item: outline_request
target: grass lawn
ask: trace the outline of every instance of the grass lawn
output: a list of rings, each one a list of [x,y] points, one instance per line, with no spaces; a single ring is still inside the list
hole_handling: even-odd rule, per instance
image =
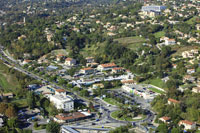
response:
[[[164,31],[160,31],[155,33],[154,34],[156,38],[159,38],[165,36],[165,32]]]
[[[120,103],[114,99],[110,98],[104,98],[103,100],[108,103],[112,105],[120,105]]]
[[[7,67],[3,64],[0,63],[0,85],[4,91],[5,92],[9,92],[14,90],[12,89],[16,89],[19,85],[19,83],[18,83],[16,78],[10,74],[7,74],[5,71],[9,68]]]
[[[145,38],[137,36],[133,36],[135,37],[126,37],[122,38],[114,39],[114,41],[117,41],[121,44],[127,47],[128,48],[135,50],[137,48],[142,44],[146,42]]]
[[[11,102],[16,104],[19,108],[23,108],[28,106],[27,101],[27,99],[14,99],[16,100],[12,100]]]
[[[166,84],[159,78],[154,78],[156,79],[147,80],[142,83],[144,83],[151,84],[158,87],[162,88],[166,88]]]
[[[128,117],[124,117],[124,116],[120,118],[117,117],[117,116],[120,111],[115,111],[111,113],[111,117],[113,117],[115,119],[123,121],[136,121],[141,120],[146,118],[146,117],[144,114],[141,119],[136,119]]]
[[[155,88],[147,88],[150,90],[156,93],[164,94],[165,92],[159,90]]]
[[[191,25],[192,24],[194,23],[196,18],[197,18],[199,17],[195,16],[190,19],[186,21],[186,23]]]

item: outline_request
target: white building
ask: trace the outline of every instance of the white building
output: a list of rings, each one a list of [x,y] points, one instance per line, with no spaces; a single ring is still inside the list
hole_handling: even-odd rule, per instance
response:
[[[90,74],[94,73],[94,69],[90,67],[86,68],[84,68],[80,70],[80,73],[85,74]]]
[[[117,67],[115,63],[108,63],[106,64],[102,64],[98,65],[97,70],[102,71],[110,70],[115,67]]]
[[[178,125],[180,126],[183,125],[185,130],[191,130],[196,129],[196,123],[186,120],[181,120]]]
[[[69,66],[73,66],[76,65],[76,60],[71,58],[66,58],[65,63],[65,64]]]
[[[57,109],[63,109],[65,111],[70,111],[74,110],[74,103],[73,99],[69,96],[68,95],[64,95],[60,94],[61,95],[52,95],[48,98],[50,98],[50,102],[52,102],[55,106]]]
[[[125,84],[127,85],[123,85],[122,88],[123,90],[129,93],[133,93],[134,89],[133,85],[129,84],[131,85]]]
[[[166,39],[165,41],[165,45],[175,45],[176,43],[175,39]]]

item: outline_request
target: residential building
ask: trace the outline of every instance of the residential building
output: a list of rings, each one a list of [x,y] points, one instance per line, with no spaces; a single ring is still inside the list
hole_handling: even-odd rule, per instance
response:
[[[58,54],[56,57],[57,62],[58,61],[62,61],[60,60],[65,56],[62,54]]]
[[[86,63],[86,66],[89,67],[94,67],[99,65],[99,63],[94,63],[96,62],[92,63]]]
[[[192,87],[192,92],[196,93],[200,93],[200,87],[194,87],[193,89]]]
[[[100,88],[104,88],[104,85],[101,83],[100,83],[93,84],[93,87],[91,87],[95,89]]]
[[[165,123],[169,123],[171,120],[171,118],[166,116],[162,116],[164,117],[159,118],[159,120]]]
[[[102,64],[98,65],[97,70],[102,71],[111,70],[113,68],[117,67],[115,63],[108,63],[106,64]]]
[[[181,102],[174,99],[170,98],[169,97],[168,102],[169,105],[173,104],[176,105],[174,104],[179,104]]]
[[[176,43],[175,39],[166,39],[165,41],[165,45],[175,45]]]
[[[55,91],[55,95],[66,95],[66,91],[63,89],[56,89]]]
[[[0,94],[0,98],[6,97],[7,98],[13,98],[14,96],[14,94],[12,93],[2,93],[4,94]]]
[[[81,120],[86,119],[92,116],[90,112],[75,112],[71,113],[65,113],[59,114],[54,117],[54,121],[58,122],[59,123],[71,122]]]
[[[200,30],[200,24],[196,24],[196,29],[199,30]]]
[[[178,125],[181,126],[183,125],[185,130],[192,130],[196,129],[196,123],[195,123],[191,121],[186,120],[183,120],[179,121]]]
[[[134,89],[133,85],[129,85],[127,84],[128,85],[123,85],[122,88],[123,90],[129,93],[133,93],[135,88]]]
[[[89,74],[94,73],[94,69],[90,67],[86,68],[82,68],[80,71],[80,73],[85,74]]]
[[[112,73],[117,73],[125,71],[124,70],[124,68],[120,67],[114,67],[116,68],[112,68]]]
[[[195,69],[187,69],[187,73],[190,74],[195,73]]]
[[[63,109],[65,111],[70,111],[74,110],[74,100],[72,99],[73,98],[67,95],[51,95],[49,96],[50,102],[52,102],[54,104],[57,109]]]
[[[135,84],[134,80],[130,79],[126,80],[121,80],[121,83],[126,85],[129,84],[127,85],[131,84]]]
[[[142,9],[140,10],[150,12],[151,11],[160,12],[166,9],[166,6],[165,6],[152,5],[148,6],[142,6]]]
[[[65,60],[65,64],[69,66],[73,66],[76,65],[76,60],[71,58],[66,58]]]
[[[183,82],[184,82],[188,81],[193,83],[196,79],[196,78],[190,75],[185,75],[183,78]]]
[[[87,63],[94,63],[94,57],[87,57],[85,58]]]

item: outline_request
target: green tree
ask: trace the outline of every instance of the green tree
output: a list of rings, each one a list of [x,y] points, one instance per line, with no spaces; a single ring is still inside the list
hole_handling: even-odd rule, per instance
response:
[[[56,122],[51,121],[51,122],[48,123],[46,127],[47,132],[50,133],[59,133],[60,131],[60,125]]]

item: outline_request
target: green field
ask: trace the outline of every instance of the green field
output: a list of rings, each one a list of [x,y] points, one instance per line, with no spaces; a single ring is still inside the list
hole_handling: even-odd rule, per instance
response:
[[[118,115],[120,111],[115,111],[111,113],[111,117],[113,117],[115,119],[123,121],[136,121],[145,119],[146,117],[144,114],[141,119],[136,119],[128,117],[124,117],[124,116],[120,118],[117,117],[117,115]]]
[[[166,93],[155,88],[147,88],[150,90],[156,93],[162,94]]]
[[[156,79],[147,80],[142,83],[151,84],[158,87],[162,88],[166,88],[166,84],[160,79],[158,78],[154,78]]]
[[[199,17],[195,16],[190,19],[186,21],[186,23],[191,25],[191,24],[195,23],[195,20]]]
[[[27,101],[27,99],[15,99],[11,101],[12,103],[16,104],[19,108],[23,108],[28,106]]]
[[[164,31],[160,31],[155,33],[154,34],[156,38],[159,38],[165,36],[165,32]]]
[[[120,105],[120,103],[114,99],[110,98],[104,98],[103,100],[108,103],[112,105]]]
[[[12,89],[16,89],[19,85],[19,82],[18,84],[17,79],[10,74],[7,74],[6,72],[8,68],[4,65],[0,63],[0,85],[2,88],[4,92],[9,92],[14,90]]]
[[[114,39],[114,41],[117,41],[121,44],[127,47],[128,48],[135,50],[136,49],[141,45],[146,42],[145,38],[137,36],[133,37],[126,37],[122,38]]]

